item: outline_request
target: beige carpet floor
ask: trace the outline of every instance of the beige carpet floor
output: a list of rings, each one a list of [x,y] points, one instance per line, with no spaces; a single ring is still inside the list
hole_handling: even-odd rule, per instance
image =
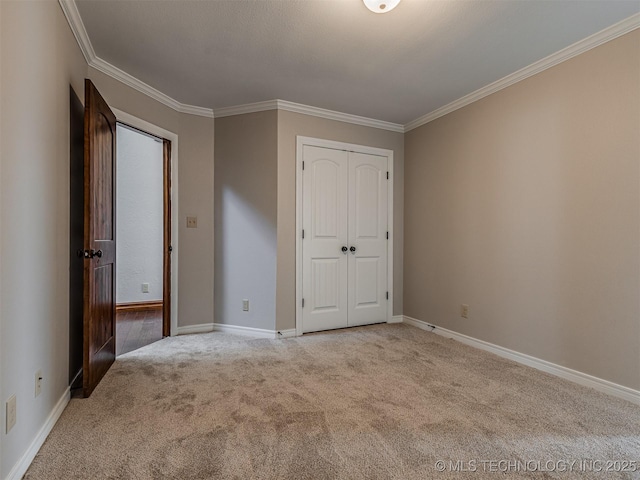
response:
[[[282,340],[259,339],[220,333],[172,337],[119,357],[90,399],[73,398],[25,476],[30,479],[297,479],[566,478],[638,478],[640,472],[619,472],[626,462],[640,462],[640,407],[404,324],[363,327]],[[610,460],[612,472],[601,472]],[[477,470],[463,473],[454,470]]]

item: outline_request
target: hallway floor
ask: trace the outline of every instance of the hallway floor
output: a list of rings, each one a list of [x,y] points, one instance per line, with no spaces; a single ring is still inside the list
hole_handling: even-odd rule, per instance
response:
[[[135,311],[121,311],[116,314],[116,356],[124,354],[155,342],[162,339],[162,309],[153,309],[155,310]]]

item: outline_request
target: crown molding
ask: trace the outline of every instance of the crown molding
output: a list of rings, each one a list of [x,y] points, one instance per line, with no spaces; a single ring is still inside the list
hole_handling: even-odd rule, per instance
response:
[[[414,120],[404,125],[277,99],[249,104],[213,109],[183,104],[100,58],[95,53],[74,0],[59,0],[60,5],[88,65],[173,109],[181,113],[201,116],[210,118],[223,117],[270,110],[283,110],[338,121],[396,132],[405,133],[461,108],[596,47],[632,31],[640,27],[640,13],[631,16],[609,27],[540,60]]]
[[[99,71],[154,99],[178,112],[206,117],[213,118],[213,110],[206,108],[183,104],[145,83],[139,80],[135,77],[105,61],[98,57],[88,65]]]
[[[278,108],[282,110],[338,121],[364,126],[403,133],[404,131],[404,126],[400,124],[339,112],[325,109],[281,100],[277,100]]]
[[[433,111],[410,122],[405,125],[404,131],[407,132],[461,108],[534,75],[596,47],[632,31],[640,27],[640,13],[631,16],[609,27],[523,68]]]
[[[214,112],[215,118],[219,118],[244,114],[278,109],[278,100],[270,100],[268,101],[258,102],[254,103],[232,106],[215,109]]]
[[[399,124],[335,111],[307,105],[296,103],[278,99],[222,108],[214,110],[215,118],[219,118],[269,110],[281,110],[338,121],[369,127],[403,133],[404,131],[404,126]]]
[[[178,112],[188,114],[206,117],[213,118],[213,110],[208,108],[201,107],[183,104],[154,88],[149,85],[97,56],[94,50],[76,5],[75,0],[59,0],[60,5],[79,46],[88,65],[169,107]]]
[[[86,61],[89,65],[96,59],[96,55],[91,43],[84,25],[74,0],[59,0],[59,4],[65,16]]]
[[[213,109],[183,104],[145,83],[121,69],[107,62],[96,55],[74,0],[59,0],[60,5],[84,56],[89,66],[95,69],[181,113],[214,118],[214,113]],[[215,116],[222,117],[277,109],[370,127],[404,133],[404,125],[320,108],[281,100],[270,100],[262,102],[216,109]]]

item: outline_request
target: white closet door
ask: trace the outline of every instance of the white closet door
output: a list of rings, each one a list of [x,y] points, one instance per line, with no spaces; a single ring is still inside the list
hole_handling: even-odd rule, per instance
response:
[[[303,332],[308,332],[347,327],[347,317],[347,274],[348,254],[342,251],[342,247],[347,245],[347,204],[348,153],[344,151],[310,146],[304,146],[303,155],[304,164],[303,177],[303,227],[304,231],[303,250],[303,296],[305,304],[303,310]]]
[[[387,157],[351,152],[349,156],[348,215],[348,235],[350,251],[348,255],[348,326],[354,326],[387,321],[387,181],[386,177],[387,167]]]

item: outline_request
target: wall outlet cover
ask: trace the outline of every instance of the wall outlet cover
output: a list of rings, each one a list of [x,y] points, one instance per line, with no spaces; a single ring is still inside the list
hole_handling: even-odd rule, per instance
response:
[[[195,216],[188,216],[187,219],[187,228],[197,228],[197,217]]]
[[[149,283],[142,283],[142,293],[149,293]]]
[[[6,434],[15,426],[17,419],[17,402],[15,394],[7,400],[6,405]]]

